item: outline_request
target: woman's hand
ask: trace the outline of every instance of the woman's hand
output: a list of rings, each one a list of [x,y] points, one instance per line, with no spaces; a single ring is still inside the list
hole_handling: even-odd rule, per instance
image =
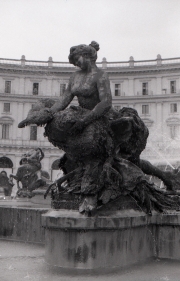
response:
[[[76,123],[71,127],[73,128],[71,128],[69,133],[72,135],[75,135],[83,131],[86,126],[84,121],[83,120],[80,120],[76,121]]]

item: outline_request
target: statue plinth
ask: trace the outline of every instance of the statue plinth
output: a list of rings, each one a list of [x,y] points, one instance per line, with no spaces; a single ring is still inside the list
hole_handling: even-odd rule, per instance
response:
[[[45,229],[46,235],[46,260],[49,264],[63,268],[76,269],[96,269],[100,268],[105,269],[120,268],[132,265],[136,263],[144,262],[150,258],[166,258],[180,260],[180,242],[179,238],[180,224],[180,213],[176,212],[168,214],[160,214],[153,211],[152,216],[148,216],[144,212],[136,211],[131,209],[112,212],[103,212],[93,217],[87,217],[74,210],[51,210],[42,216],[42,224]]]
[[[32,192],[33,196],[30,200],[32,203],[40,205],[45,205],[51,207],[51,197],[49,193],[46,198],[47,199],[44,199],[44,195],[46,191],[45,189],[40,188],[36,190],[33,190]]]

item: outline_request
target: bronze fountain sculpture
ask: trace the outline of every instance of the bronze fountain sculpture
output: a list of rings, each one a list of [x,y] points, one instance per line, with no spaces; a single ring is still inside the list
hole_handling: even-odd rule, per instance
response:
[[[44,154],[40,147],[29,150],[24,154],[23,154],[19,164],[21,164],[20,165],[17,171],[16,175],[11,175],[17,182],[17,189],[18,187],[17,196],[20,197],[26,197],[30,198],[34,196],[32,192],[34,190],[40,187],[47,187],[46,183],[47,184],[49,184],[49,176],[47,172],[41,169],[41,161],[44,157]],[[19,183],[21,183],[21,187],[20,185]]]
[[[80,68],[70,78],[68,86],[62,98],[57,101],[50,99],[42,99],[30,110],[26,119],[19,123],[19,129],[31,124],[45,125],[45,135],[52,144],[65,151],[65,155],[60,160],[59,166],[64,171],[65,175],[56,181],[55,185],[52,189],[52,205],[56,208],[62,208],[62,198],[66,198],[67,202],[71,199],[76,201],[76,207],[82,213],[90,214],[102,206],[113,202],[117,202],[121,196],[129,196],[138,202],[141,207],[146,213],[151,214],[151,210],[155,209],[162,212],[166,209],[179,209],[180,172],[178,169],[173,172],[163,171],[152,165],[147,161],[140,159],[140,154],[145,149],[149,131],[139,116],[136,110],[132,108],[123,108],[118,112],[112,108],[112,99],[109,80],[106,73],[96,66],[97,52],[100,46],[93,40],[90,45],[81,45],[75,46],[70,49],[69,60],[70,63]],[[163,190],[151,183],[146,179],[145,175],[154,175],[161,179],[168,189]],[[74,97],[77,97],[80,106],[73,106],[68,107]]]

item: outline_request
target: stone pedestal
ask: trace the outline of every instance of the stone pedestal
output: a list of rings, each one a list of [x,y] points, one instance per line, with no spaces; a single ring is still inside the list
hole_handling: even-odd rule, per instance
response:
[[[117,211],[112,214],[100,215],[93,217],[86,217],[80,214],[76,211],[60,210],[51,210],[43,215],[42,224],[45,228],[46,237],[45,241],[46,249],[46,260],[49,264],[65,268],[89,269],[102,268],[108,268],[121,267],[143,261],[155,255],[155,251],[153,228],[148,217],[143,213],[136,211]]]
[[[152,216],[148,216],[142,212],[132,210],[122,211],[117,211],[112,213],[100,214],[94,217],[86,217],[80,214],[76,211],[60,210],[51,210],[43,215],[42,224],[45,229],[46,260],[49,264],[63,268],[86,269],[109,268],[111,269],[117,267],[121,268],[127,266],[140,262],[144,262],[150,258],[156,257],[163,258],[180,259],[180,241],[179,237],[180,229],[180,213],[166,214],[158,214],[154,212]]]

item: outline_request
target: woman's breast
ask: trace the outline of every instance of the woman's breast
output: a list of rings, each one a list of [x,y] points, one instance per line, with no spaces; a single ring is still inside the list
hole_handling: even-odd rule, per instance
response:
[[[81,97],[79,96],[85,97],[89,97],[93,95],[95,95],[93,94],[97,91],[96,87],[93,87],[89,85],[84,85],[80,87],[79,87],[75,85],[72,88],[72,92],[71,92],[74,96]]]
[[[92,110],[100,101],[98,96],[96,95],[94,96],[88,96],[84,97],[82,96],[78,96],[78,101],[80,106],[87,109]]]

